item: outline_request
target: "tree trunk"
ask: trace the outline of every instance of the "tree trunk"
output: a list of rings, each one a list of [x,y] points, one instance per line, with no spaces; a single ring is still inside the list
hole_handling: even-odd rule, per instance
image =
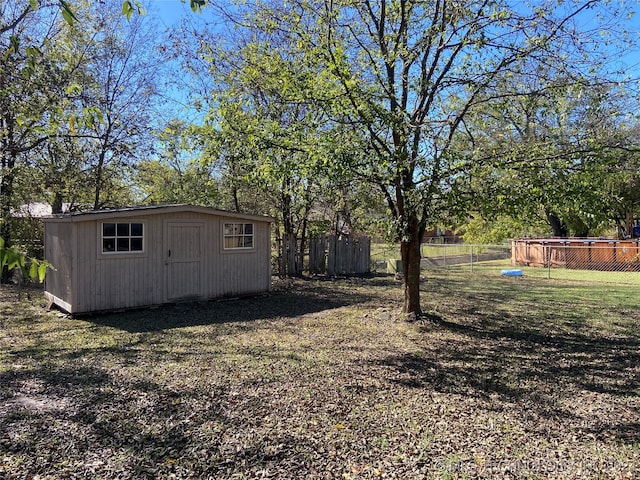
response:
[[[291,259],[295,257],[292,253],[285,255],[287,251],[287,247],[297,248],[296,237],[297,237],[293,218],[292,206],[292,198],[290,193],[288,193],[291,189],[291,182],[288,176],[282,180],[280,197],[281,203],[280,205],[283,223],[283,266],[285,269],[281,272],[286,276],[298,276],[296,265]]]
[[[562,220],[554,213],[548,210],[544,213],[546,213],[547,219],[552,229],[553,235],[555,237],[568,237],[568,231],[566,226]]]
[[[15,165],[15,159],[10,157],[6,163],[3,158],[1,171],[0,192],[0,235],[5,241],[5,246],[11,246],[11,204],[13,200],[14,173],[13,169]]]
[[[422,313],[420,302],[420,267],[421,253],[420,249],[421,241],[419,222],[418,218],[409,218],[409,225],[410,234],[407,240],[401,240],[401,252],[403,272],[404,290],[404,298],[403,313],[413,313],[417,315]]]
[[[308,208],[305,207],[305,211],[303,219],[300,240],[300,259],[297,272],[296,271],[297,276],[302,276],[304,268],[304,258],[306,246],[307,227],[308,219]]]
[[[232,186],[232,195],[234,207],[234,211],[240,213],[240,205],[238,195],[238,188],[234,178]]]
[[[103,167],[105,158],[105,152],[103,151],[99,154],[99,159],[95,171],[95,181],[94,204],[93,209],[97,211],[100,207],[100,198],[101,194],[102,186]]]
[[[301,233],[300,252],[300,257],[299,274],[301,277],[303,272],[304,266],[304,257],[305,251],[307,244],[307,232],[309,217],[313,203],[311,193],[311,181],[305,191],[304,199],[305,201],[303,213]]]
[[[63,195],[60,191],[56,191],[54,195],[54,199],[52,205],[52,214],[59,214],[63,213]]]
[[[11,204],[13,200],[14,182],[14,169],[16,164],[17,152],[14,135],[14,118],[7,113],[4,114],[0,126],[2,130],[2,157],[0,167],[0,236],[4,241],[5,247],[10,247],[12,243],[11,208]],[[0,283],[7,283],[10,279],[11,275],[9,271],[5,266],[0,273]]]

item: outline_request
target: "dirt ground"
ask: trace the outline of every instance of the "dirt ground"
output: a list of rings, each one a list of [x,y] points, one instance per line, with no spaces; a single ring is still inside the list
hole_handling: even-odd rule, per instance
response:
[[[0,479],[206,479],[395,478],[399,479],[496,478],[632,479],[640,476],[640,336],[637,295],[630,289],[506,278],[444,273],[433,274],[423,285],[423,303],[429,315],[408,324],[399,313],[402,286],[389,275],[344,279],[313,279],[278,282],[271,294],[249,299],[183,305],[74,319],[56,311],[46,312],[38,289],[25,290],[18,302],[15,289],[0,288]]]

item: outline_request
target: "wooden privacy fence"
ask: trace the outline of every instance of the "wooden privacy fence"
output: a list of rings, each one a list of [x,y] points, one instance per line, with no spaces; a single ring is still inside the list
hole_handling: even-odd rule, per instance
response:
[[[357,238],[345,237],[338,238],[336,235],[323,235],[323,236],[311,238],[309,244],[309,274],[316,274],[338,275],[355,274],[362,274],[370,271],[370,238],[366,237]]]
[[[296,235],[285,234],[279,242],[279,273],[281,277],[301,276],[303,268],[302,256],[300,253],[300,241],[294,236]]]

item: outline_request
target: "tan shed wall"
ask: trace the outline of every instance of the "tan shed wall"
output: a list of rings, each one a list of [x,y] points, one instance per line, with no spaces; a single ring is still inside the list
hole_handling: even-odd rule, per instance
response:
[[[45,291],[54,296],[70,304],[73,302],[73,287],[72,283],[74,268],[74,255],[76,239],[73,225],[62,225],[58,223],[45,223],[45,257],[54,268],[54,270],[48,270],[45,280]]]
[[[175,212],[166,214],[142,215],[138,217],[115,218],[76,222],[52,223],[47,226],[62,231],[76,229],[78,241],[76,247],[77,271],[64,267],[55,278],[51,278],[52,291],[47,280],[47,291],[72,305],[73,313],[109,310],[154,305],[176,300],[167,290],[169,261],[167,254],[166,236],[168,223],[202,224],[202,256],[200,262],[192,266],[194,273],[180,278],[179,282],[194,282],[192,290],[199,293],[183,297],[206,299],[264,292],[270,289],[271,276],[270,265],[270,222],[251,221],[194,212]],[[140,222],[144,224],[144,252],[127,254],[102,254],[100,229],[103,221],[114,222]],[[226,251],[222,249],[223,223],[235,222],[254,223],[254,248],[250,250]],[[51,253],[50,262],[55,265],[65,249],[62,242],[69,240],[60,238],[46,248]],[[75,294],[71,292],[70,277],[75,285]]]
[[[141,254],[119,254],[103,255],[99,249],[101,221],[90,221],[76,224],[79,239],[77,253],[79,267],[76,274],[77,284],[74,310],[80,312],[105,310],[157,304],[161,303],[161,297],[154,296],[154,289],[158,287],[158,282],[155,277],[159,268],[158,251],[150,247]],[[146,220],[134,218],[126,220],[126,222],[143,222],[145,230],[154,224]],[[145,235],[153,243],[153,231],[145,231]]]

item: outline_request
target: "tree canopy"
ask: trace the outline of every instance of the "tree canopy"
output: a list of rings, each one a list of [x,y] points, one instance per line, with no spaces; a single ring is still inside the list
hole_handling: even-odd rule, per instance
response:
[[[3,5],[0,23],[0,104],[2,108],[1,233],[11,245],[10,211],[21,203],[45,200],[59,210],[67,203],[79,208],[102,208],[124,203],[188,202],[269,214],[277,219],[276,236],[304,238],[321,227],[343,234],[361,228],[379,231],[382,224],[401,246],[406,312],[420,314],[420,245],[425,231],[445,221],[493,238],[546,225],[555,235],[603,233],[613,222],[628,233],[629,212],[637,207],[637,123],[633,93],[636,85],[615,56],[634,40],[625,29],[626,5],[613,2],[512,2],[504,0],[401,0],[265,1],[214,4],[201,0],[182,1],[211,22],[186,20],[160,35],[142,1],[126,0],[115,7],[77,0]],[[159,109],[161,99],[176,91],[183,105]]]
[[[250,36],[250,45],[268,49],[263,56],[271,67],[260,70],[261,81],[282,86],[274,92],[260,91],[266,98],[289,93],[288,70],[276,66],[281,57],[294,62],[297,80],[310,74],[321,88],[299,88],[287,100],[290,105],[300,99],[326,116],[328,123],[358,139],[361,154],[346,158],[351,173],[377,187],[386,200],[396,237],[400,241],[405,282],[405,311],[419,313],[420,242],[426,228],[434,225],[460,199],[461,178],[482,161],[496,162],[501,158],[479,158],[475,148],[459,148],[472,135],[470,121],[482,112],[517,98],[536,98],[536,92],[582,83],[590,84],[601,71],[600,31],[616,18],[603,15],[591,30],[578,30],[578,22],[587,17],[616,13],[602,10],[599,2],[542,3],[530,6],[501,1],[373,1],[353,2],[344,1],[322,2],[262,2],[239,6],[225,12],[240,28],[260,33]],[[254,84],[249,78],[242,86],[249,88]]]

